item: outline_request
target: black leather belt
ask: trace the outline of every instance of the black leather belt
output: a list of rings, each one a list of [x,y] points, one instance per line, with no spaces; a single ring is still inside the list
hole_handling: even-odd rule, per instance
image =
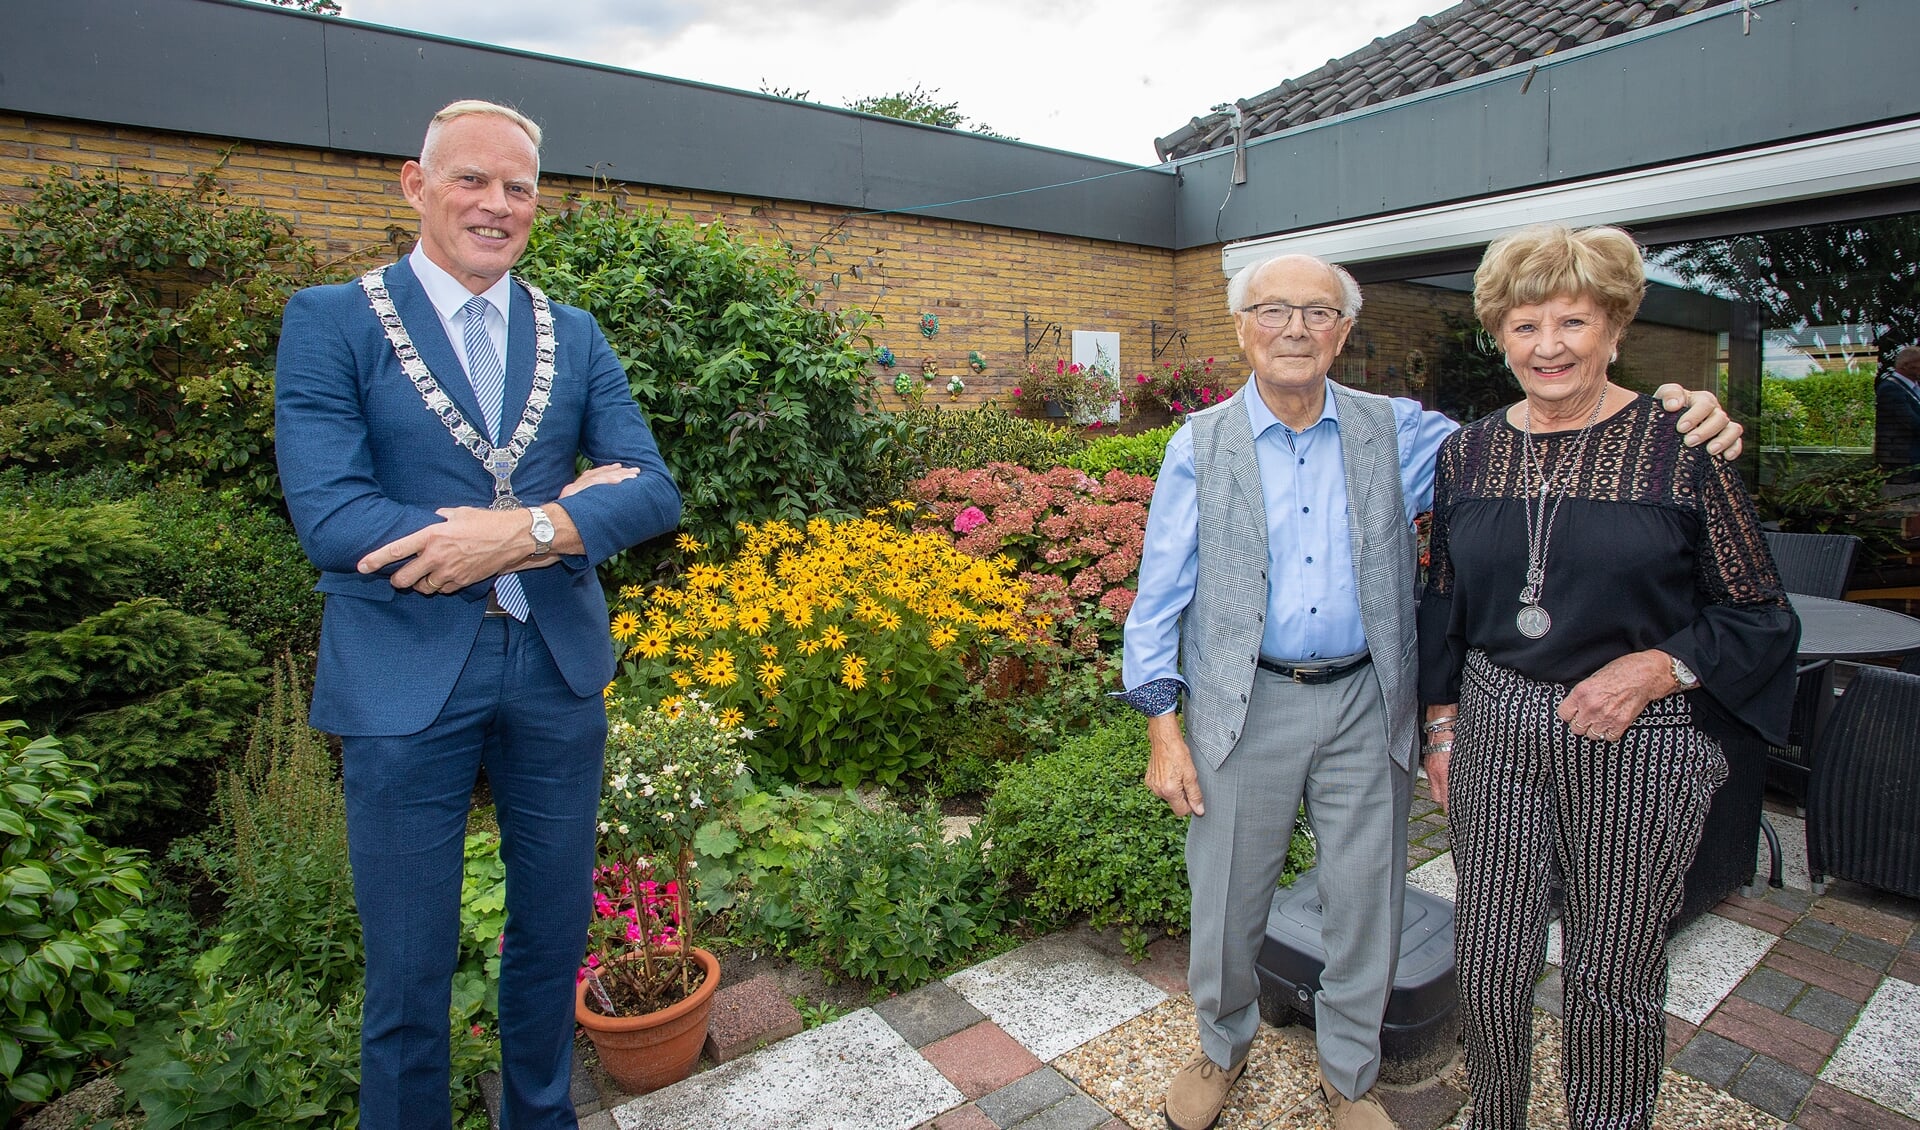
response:
[[[1257,661],[1260,668],[1302,684],[1321,684],[1336,681],[1360,669],[1372,661],[1369,653],[1351,661],[1341,664],[1303,665],[1285,664],[1262,657]]]

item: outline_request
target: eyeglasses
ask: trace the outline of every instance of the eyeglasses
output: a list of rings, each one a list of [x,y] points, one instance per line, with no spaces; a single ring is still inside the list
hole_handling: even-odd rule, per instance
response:
[[[1299,312],[1306,327],[1311,330],[1325,330],[1333,326],[1342,316],[1342,312],[1336,308],[1318,305],[1297,305],[1281,302],[1244,306],[1240,312],[1252,315],[1261,327],[1269,329],[1281,329],[1289,325],[1295,312]]]

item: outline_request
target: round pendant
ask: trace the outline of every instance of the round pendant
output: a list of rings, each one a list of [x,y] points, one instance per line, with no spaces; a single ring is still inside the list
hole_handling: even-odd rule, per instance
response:
[[[490,508],[496,510],[515,510],[524,508],[522,502],[514,495],[510,493],[495,496]]]
[[[1538,604],[1526,604],[1518,613],[1516,619],[1518,630],[1529,639],[1539,639],[1548,633],[1551,623],[1550,615]]]

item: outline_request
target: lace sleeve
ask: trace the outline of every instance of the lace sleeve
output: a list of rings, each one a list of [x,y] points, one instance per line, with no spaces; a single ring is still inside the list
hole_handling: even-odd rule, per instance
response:
[[[1449,551],[1452,510],[1461,477],[1467,447],[1473,428],[1456,431],[1442,446],[1436,464],[1433,509],[1430,517],[1427,580],[1417,612],[1419,667],[1418,683],[1422,702],[1429,705],[1457,702],[1467,646],[1453,615],[1454,574]]]

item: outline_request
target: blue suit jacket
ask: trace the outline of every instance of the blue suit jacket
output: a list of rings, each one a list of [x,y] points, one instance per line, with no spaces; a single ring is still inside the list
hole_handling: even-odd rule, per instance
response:
[[[315,728],[347,736],[404,735],[422,731],[438,716],[479,632],[491,581],[449,595],[429,596],[393,588],[387,575],[357,573],[355,564],[365,553],[441,520],[437,507],[489,505],[492,479],[474,456],[458,445],[403,372],[358,282],[302,290],[287,305],[278,354],[275,399],[277,457],[287,504],[302,545],[322,574],[317,589],[327,595],[311,714]],[[606,604],[593,567],[608,556],[678,526],[681,501],[620,365],[590,314],[555,302],[556,373],[550,406],[512,481],[517,495],[530,504],[550,503],[575,476],[576,457],[640,468],[638,477],[577,492],[561,503],[580,533],[586,551],[551,567],[520,572],[532,619],[573,692],[583,697],[601,694],[616,669]],[[467,378],[424,291],[404,260],[386,268],[386,285],[423,361],[469,421],[485,426]],[[504,421],[518,421],[531,388],[535,349],[531,298],[516,284],[510,313]]]

